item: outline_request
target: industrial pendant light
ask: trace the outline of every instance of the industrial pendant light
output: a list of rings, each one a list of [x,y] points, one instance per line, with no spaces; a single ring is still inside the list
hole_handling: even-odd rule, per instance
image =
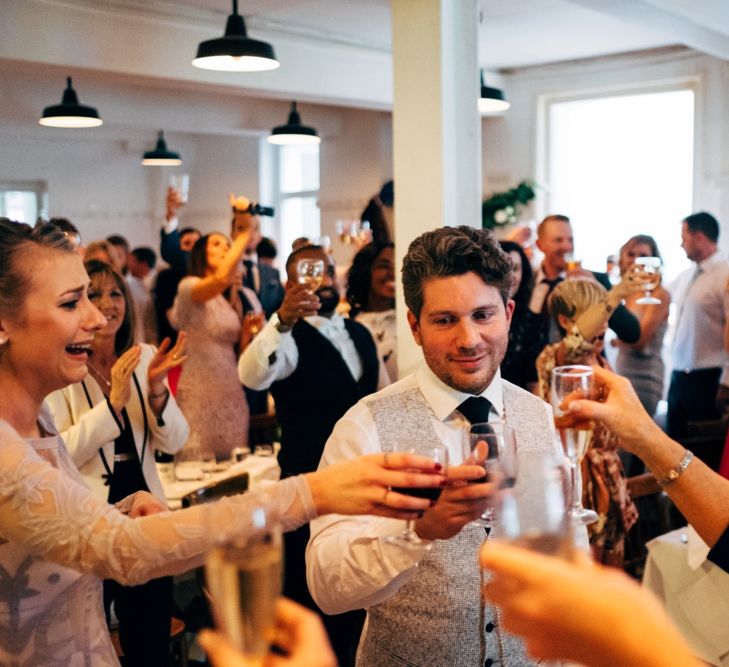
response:
[[[72,78],[67,76],[67,85],[60,104],[46,107],[39,122],[41,125],[54,127],[69,128],[77,128],[96,127],[104,124],[95,108],[79,104],[78,97],[72,86]]]
[[[297,108],[297,103],[294,101],[291,106],[291,111],[286,124],[274,128],[267,139],[269,143],[281,145],[294,144],[318,144],[321,140],[316,130],[313,128],[305,126],[301,123],[301,118]]]
[[[244,18],[238,14],[238,0],[232,0],[233,13],[228,17],[224,36],[201,42],[198,47],[197,56],[191,63],[198,68],[213,70],[230,71],[263,71],[276,69],[281,65],[275,57],[273,47],[268,43],[248,38]]]
[[[485,85],[484,80],[483,69],[480,73],[481,80],[480,95],[478,102],[478,109],[481,114],[485,114],[503,112],[510,108],[510,104],[506,99],[502,89],[491,87]]]
[[[142,161],[142,165],[153,166],[172,166],[181,165],[182,161],[179,154],[168,149],[164,138],[163,131],[159,130],[157,143],[154,150],[145,152]]]

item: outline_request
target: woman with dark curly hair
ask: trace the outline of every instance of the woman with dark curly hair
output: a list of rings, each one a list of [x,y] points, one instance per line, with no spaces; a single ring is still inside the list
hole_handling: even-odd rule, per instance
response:
[[[347,300],[350,306],[350,317],[366,326],[372,335],[391,380],[397,380],[394,255],[394,244],[388,241],[373,241],[361,249],[354,258],[347,276]]]
[[[503,378],[525,389],[532,391],[536,388],[537,379],[536,360],[544,346],[544,342],[539,334],[541,316],[532,312],[528,307],[532,286],[532,269],[527,256],[521,245],[512,241],[504,240],[499,242],[501,247],[512,259],[512,284],[510,297],[516,302],[509,333],[509,342],[506,354],[501,366],[501,374]]]

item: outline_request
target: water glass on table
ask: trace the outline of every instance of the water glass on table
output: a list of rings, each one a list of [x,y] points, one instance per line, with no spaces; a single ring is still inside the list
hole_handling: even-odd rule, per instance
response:
[[[282,529],[276,504],[263,502],[258,505],[245,509],[239,517],[241,524],[247,527],[246,534],[226,537],[209,552],[205,565],[206,584],[216,625],[243,654],[250,665],[258,666],[263,664],[275,637],[275,612],[277,601],[282,591],[282,565],[283,561]]]
[[[503,422],[483,422],[470,424],[468,428],[464,430],[464,462],[482,465],[485,470],[485,481],[496,483],[499,488],[509,488],[514,486],[517,473],[517,462],[516,439],[513,429],[507,424]],[[486,528],[492,527],[496,511],[496,506],[492,505],[488,507],[477,521]]]
[[[582,506],[582,482],[580,465],[590,446],[595,425],[593,421],[575,416],[566,409],[567,404],[572,400],[583,398],[594,398],[593,370],[588,366],[580,365],[557,366],[552,370],[551,385],[551,400],[555,424],[562,448],[569,462],[571,473],[571,504],[570,515],[575,522],[586,525],[596,522],[598,518],[597,513]]]

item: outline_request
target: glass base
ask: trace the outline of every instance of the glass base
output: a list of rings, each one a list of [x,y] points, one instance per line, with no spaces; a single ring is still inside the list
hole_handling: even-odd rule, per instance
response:
[[[387,543],[411,546],[427,545],[429,543],[423,540],[413,531],[407,531],[398,535],[389,536],[384,539]]]
[[[598,521],[599,518],[597,513],[592,510],[588,509],[582,508],[570,510],[569,514],[573,522],[574,523],[580,525],[589,525]]]
[[[638,299],[636,301],[637,304],[643,304],[658,305],[662,303],[660,299],[650,296],[646,296]]]

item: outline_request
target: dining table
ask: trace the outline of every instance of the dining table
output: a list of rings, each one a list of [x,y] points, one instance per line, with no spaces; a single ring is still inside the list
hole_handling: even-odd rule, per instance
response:
[[[647,546],[649,551],[643,578],[643,585],[650,590],[662,601],[675,624],[700,658],[717,667],[729,667],[729,574],[707,560],[709,548],[690,525],[662,535],[650,541]]]
[[[174,467],[159,466],[160,477],[169,508],[173,510],[181,507],[183,497],[203,487],[226,479],[245,472],[249,475],[249,489],[266,481],[277,481],[280,476],[280,470],[276,457],[270,454],[250,454],[241,461],[233,463],[218,464],[209,471],[201,461],[198,465],[187,463],[182,475],[179,468],[175,472]]]

